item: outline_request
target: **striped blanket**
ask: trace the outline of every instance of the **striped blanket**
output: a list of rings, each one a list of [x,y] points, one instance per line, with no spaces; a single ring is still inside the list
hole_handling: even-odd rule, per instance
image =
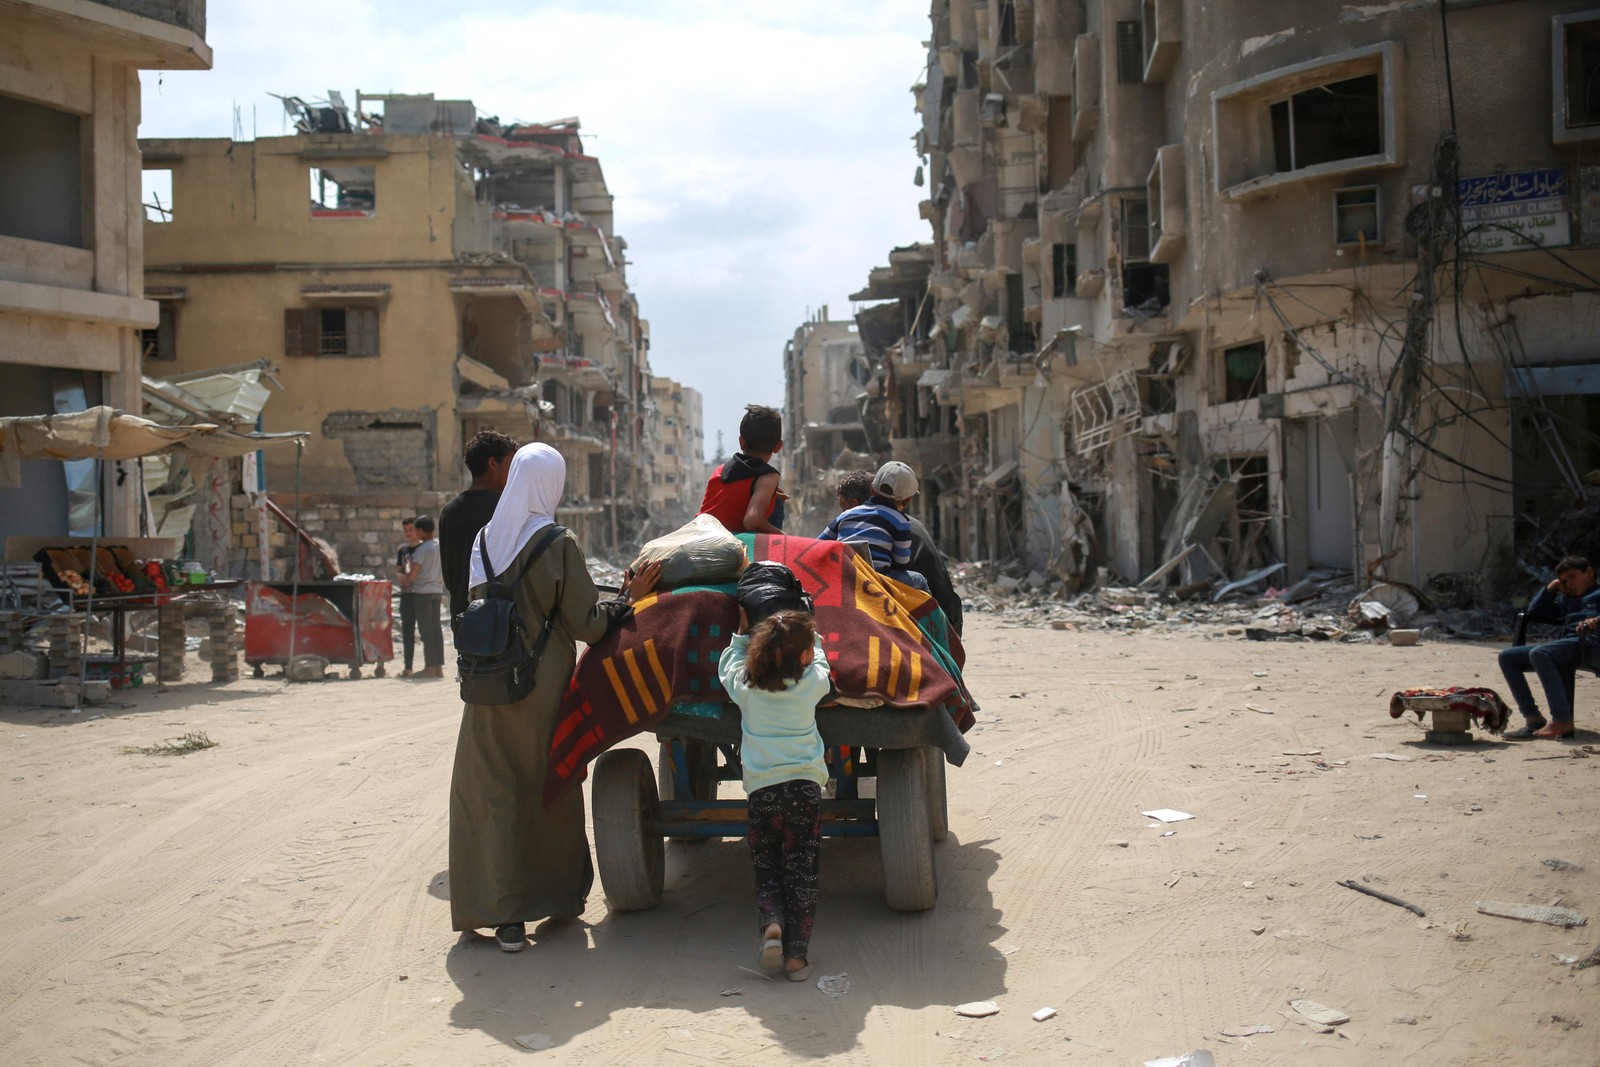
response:
[[[732,585],[684,587],[639,600],[631,619],[584,653],[575,670],[551,744],[545,799],[547,804],[586,776],[586,765],[613,744],[659,724],[676,704],[720,704],[728,699],[717,677],[717,663],[737,626],[738,610]],[[799,537],[741,534],[751,560],[771,560],[787,564],[814,599],[816,624],[832,667],[835,698],[876,700],[886,707],[943,707],[963,732],[973,724],[976,705],[961,680],[964,650],[931,596],[879,575],[847,545]]]

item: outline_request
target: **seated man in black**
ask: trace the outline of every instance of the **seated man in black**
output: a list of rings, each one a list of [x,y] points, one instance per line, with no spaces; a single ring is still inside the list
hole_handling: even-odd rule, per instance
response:
[[[1575,731],[1569,685],[1579,664],[1592,668],[1600,665],[1600,587],[1596,587],[1596,571],[1587,558],[1569,555],[1558,562],[1555,569],[1557,577],[1535,596],[1527,610],[1529,620],[1557,624],[1561,627],[1558,638],[1542,644],[1513,646],[1500,652],[1499,663],[1516,704],[1526,720],[1526,726],[1503,735],[1514,739],[1570,737]],[[1531,670],[1539,676],[1550,713],[1549,723],[1539,712],[1525,674]]]
[[[960,636],[963,624],[963,607],[959,596],[954,592],[947,567],[927,528],[915,517],[907,515],[912,530],[911,560],[906,568],[922,575],[927,580],[931,594],[944,612],[953,631]],[[872,495],[873,471],[855,471],[843,476],[837,487],[838,502],[841,512],[865,503]]]

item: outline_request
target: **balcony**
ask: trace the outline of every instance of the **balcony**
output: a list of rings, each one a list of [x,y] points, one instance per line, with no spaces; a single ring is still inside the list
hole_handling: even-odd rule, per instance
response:
[[[1160,147],[1147,180],[1147,196],[1150,209],[1150,261],[1160,264],[1169,264],[1179,260],[1186,244],[1187,224],[1186,186],[1184,166],[1185,152],[1182,143]]]
[[[1182,17],[1181,0],[1142,0],[1142,26],[1145,57],[1143,80],[1146,84],[1165,82],[1175,67],[1181,48]]]

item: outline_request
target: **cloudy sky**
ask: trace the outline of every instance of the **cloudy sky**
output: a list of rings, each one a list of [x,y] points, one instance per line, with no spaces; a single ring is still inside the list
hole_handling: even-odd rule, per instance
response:
[[[355,92],[432,92],[440,98],[471,98],[483,113],[529,122],[580,115],[588,151],[600,157],[616,203],[616,231],[629,241],[630,279],[652,328],[652,369],[704,392],[707,450],[723,429],[731,452],[745,402],[782,402],[781,351],[809,308],[830,305],[833,318],[849,317],[848,297],[894,246],[927,239],[928,227],[917,216],[912,85],[922,77],[928,0],[813,0],[793,4],[745,0],[476,0],[460,14],[435,0],[276,0],[272,3],[209,3],[207,40],[215,52],[212,72],[145,73],[142,136],[230,136],[237,105],[245,138],[285,133],[282,108],[269,92],[314,99],[338,88],[352,104]]]

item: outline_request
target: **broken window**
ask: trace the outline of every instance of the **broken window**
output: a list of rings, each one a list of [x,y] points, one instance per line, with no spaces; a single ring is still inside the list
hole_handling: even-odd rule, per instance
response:
[[[1336,244],[1372,243],[1381,240],[1379,204],[1379,190],[1376,185],[1335,190],[1334,197]]]
[[[1046,139],[1046,172],[1045,179],[1047,187],[1044,191],[1061,189],[1070,181],[1077,168],[1076,146],[1072,134],[1073,115],[1071,98],[1067,96],[1053,96],[1049,98]]]
[[[175,361],[175,320],[176,310],[170,302],[160,303],[158,327],[141,330],[141,340],[142,358],[149,360]]]
[[[374,216],[376,207],[375,190],[376,167],[371,165],[361,166],[345,166],[310,167],[310,203],[312,218],[366,218]]]
[[[1035,341],[1034,327],[1026,320],[1026,299],[1025,280],[1022,274],[1009,272],[1006,276],[1006,312],[1009,350],[1013,353],[1024,353],[1032,351]]]
[[[1122,217],[1121,224],[1122,258],[1125,263],[1148,261],[1150,248],[1150,229],[1149,200],[1142,198],[1128,198],[1121,201]]]
[[[1600,18],[1587,21],[1566,23],[1562,28],[1563,55],[1557,58],[1561,65],[1565,110],[1565,127],[1569,129],[1600,125]]]
[[[1070,243],[1057,243],[1052,245],[1052,297],[1059,298],[1074,295],[1076,290],[1077,260],[1077,245]]]
[[[353,306],[348,307],[293,308],[285,310],[285,355],[293,357],[374,357],[379,356],[378,313],[376,308]]]
[[[1142,322],[1168,305],[1170,298],[1169,270],[1166,264],[1149,263],[1151,236],[1149,200],[1142,198],[1125,198],[1121,203],[1120,237],[1122,260],[1121,275],[1124,307]]]
[[[1140,20],[1118,21],[1116,27],[1116,50],[1118,79],[1119,83],[1139,83],[1143,81],[1144,54],[1143,37],[1143,29]]]
[[[1264,340],[1235,346],[1224,349],[1222,353],[1223,388],[1222,403],[1246,400],[1259,396],[1265,390],[1266,368],[1266,348]]]
[[[142,199],[146,223],[165,223],[173,221],[173,171],[169,168],[145,169],[142,174]]]
[[[1000,0],[998,45],[1003,48],[1015,47],[1019,43],[1017,31],[1017,16],[1015,0]]]
[[[1277,559],[1271,540],[1271,525],[1274,517],[1271,505],[1270,470],[1266,456],[1261,453],[1220,458],[1213,468],[1219,478],[1232,483],[1235,489],[1235,505],[1220,527],[1216,540],[1219,559],[1229,573],[1245,573]]]
[[[1331,162],[1377,155],[1384,151],[1380,76],[1375,73],[1311,88],[1272,104],[1269,110],[1276,173],[1284,173]]]
[[[82,135],[79,115],[5,96],[0,98],[0,191],[0,235],[83,248]]]

